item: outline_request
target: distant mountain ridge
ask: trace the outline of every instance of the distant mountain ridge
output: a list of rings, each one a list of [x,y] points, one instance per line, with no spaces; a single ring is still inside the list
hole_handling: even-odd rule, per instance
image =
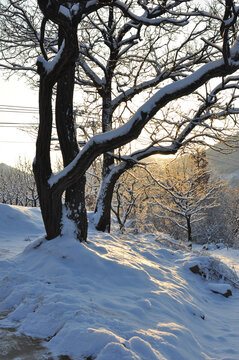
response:
[[[4,163],[0,163],[0,171],[7,172],[13,171],[17,171],[17,169],[15,169],[15,168]]]
[[[220,143],[218,146],[218,151],[209,148],[206,152],[207,159],[209,163],[210,168],[213,170],[224,179],[229,182],[233,186],[239,186],[239,137],[233,137],[232,139],[231,146],[228,146],[225,144]]]

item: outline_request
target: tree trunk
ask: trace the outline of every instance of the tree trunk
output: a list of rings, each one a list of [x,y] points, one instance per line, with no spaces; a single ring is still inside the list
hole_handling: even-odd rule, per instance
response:
[[[98,196],[96,205],[95,209],[94,220],[95,226],[98,231],[102,231],[104,232],[106,231],[110,233],[111,219],[111,206],[114,188],[117,179],[113,182],[114,181],[110,181],[109,177],[102,182],[100,191]]]
[[[57,82],[56,111],[56,124],[63,160],[64,168],[75,158],[79,151],[76,135],[73,108],[74,79],[75,75],[75,66],[73,63],[71,66]],[[68,218],[74,221],[76,228],[76,232],[77,238],[81,241],[86,241],[87,237],[87,214],[85,206],[85,186],[86,180],[84,174],[77,182],[66,189],[65,202]],[[59,29],[59,39],[62,39],[61,32]]]
[[[46,183],[44,185],[43,181],[39,186],[37,170],[37,165],[34,165],[35,170],[34,171],[36,177],[36,181],[38,184],[38,189],[40,197],[40,204],[42,216],[46,231],[46,239],[49,240],[53,239],[60,235],[61,233],[62,208],[61,195],[59,194],[54,195],[49,188]]]
[[[72,220],[75,224],[76,228],[76,235],[79,241],[87,241],[87,235],[88,227],[87,214],[85,204],[85,188],[86,178],[84,174],[79,180],[79,181],[72,186],[68,188],[66,192],[66,196],[65,200],[67,212],[67,217]]]
[[[52,124],[52,102],[53,86],[63,77],[70,71],[74,70],[74,64],[77,58],[78,54],[77,26],[69,23],[68,18],[65,23],[64,36],[65,42],[60,54],[57,60],[52,68],[46,65],[46,60],[39,59],[37,63],[38,67],[38,72],[40,76],[39,97],[39,115],[40,119],[36,149],[36,155],[33,167],[39,198],[42,215],[47,234],[46,238],[50,240],[61,234],[62,220],[62,194],[65,189],[72,185],[72,183],[65,187],[50,186],[49,180],[52,175],[50,156],[50,151]],[[68,94],[64,87],[59,92],[61,99],[67,98],[63,105],[63,109],[67,110],[65,105],[70,103],[70,96],[72,105],[73,90]],[[58,112],[61,116],[59,121],[63,120],[63,125],[58,128],[63,131],[59,133],[59,138],[64,139],[63,132],[68,130],[66,116],[59,110]],[[71,161],[77,153],[68,152],[64,147],[65,161]],[[67,141],[62,140],[63,147],[71,142],[72,138],[68,137],[71,133],[71,129],[66,133]]]
[[[111,170],[114,165],[114,158],[110,155],[104,152],[103,157],[102,172],[101,187],[99,192],[95,209],[95,226],[97,230],[110,232],[111,218],[111,206],[114,188],[115,184],[118,179],[120,175],[115,177],[110,174]],[[103,98],[102,121],[102,132],[104,133],[112,130],[112,119],[111,96],[111,90],[110,81],[109,81],[107,90]]]
[[[105,232],[105,231],[110,232],[111,222],[111,206],[114,190],[115,185],[118,180],[123,173],[128,169],[133,168],[134,164],[133,162],[125,162],[116,167],[115,167],[109,172],[108,176],[104,177],[101,186],[98,196],[95,210],[94,219],[94,223],[97,230]]]
[[[105,93],[103,99],[102,108],[103,106],[102,113],[102,132],[104,133],[112,130],[112,117],[111,96],[111,87],[112,86],[108,85],[108,88]],[[106,178],[110,171],[110,167],[115,164],[114,163],[114,158],[110,155],[106,153],[103,154],[102,176],[102,183],[104,180],[104,178]]]
[[[49,240],[54,238],[60,235],[61,231],[62,205],[60,193],[53,193],[48,182],[49,179],[52,173],[51,169],[50,156],[51,129],[52,127],[52,109],[51,105],[52,91],[53,86],[44,76],[40,78],[39,103],[40,121],[36,146],[36,156],[33,165],[33,169],[38,192],[42,215],[46,231],[46,238]]]
[[[95,209],[95,226],[97,230],[110,232],[111,220],[111,206],[114,188],[115,184],[118,179],[120,175],[116,176],[111,171],[114,164],[114,158],[110,155],[104,152],[103,157],[102,172],[101,187],[99,192]],[[114,71],[116,55],[114,54],[114,50],[112,47],[111,51],[110,56],[106,70],[106,84],[104,90],[102,94],[102,132],[104,133],[112,130],[113,109],[112,108],[112,88],[111,88],[113,72]],[[114,8],[110,7],[109,12],[108,27],[111,28],[113,20],[113,9]]]
[[[191,221],[191,216],[187,216],[186,218],[187,224],[187,230],[188,238],[188,242],[192,242],[192,236]]]
[[[95,210],[95,214],[99,214],[96,218],[99,216],[96,227],[97,230],[110,232],[111,205],[113,194],[115,184],[118,179],[120,175],[115,177],[110,175],[111,170],[114,165],[114,158],[110,155],[104,152],[103,157],[102,172],[101,187],[97,201]],[[110,33],[109,41],[111,45],[110,50],[110,54],[106,68],[105,75],[105,83],[104,90],[101,94],[102,98],[102,132],[104,133],[112,130],[113,113],[112,102],[112,80],[119,50],[113,46],[114,40]],[[112,6],[109,7],[108,22],[108,28],[112,29],[114,25],[114,10]]]

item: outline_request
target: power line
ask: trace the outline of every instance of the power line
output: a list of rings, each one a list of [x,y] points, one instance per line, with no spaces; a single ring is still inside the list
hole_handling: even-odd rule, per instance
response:
[[[19,106],[11,105],[0,105],[0,113],[9,113],[20,114],[39,115],[39,111],[38,107]],[[85,114],[86,113],[85,110],[73,110],[73,113],[77,116],[81,116]],[[55,109],[53,107],[52,112],[55,113]],[[90,115],[89,117],[91,117]]]
[[[11,113],[28,114],[38,114],[39,111],[37,107],[20,106],[8,105],[0,105],[0,112],[5,113]]]
[[[29,123],[19,122],[0,122],[0,126],[3,127],[9,127],[14,126],[12,127],[17,126],[18,128],[18,126],[22,127],[20,126],[31,126],[38,125],[38,123],[34,122]]]
[[[7,113],[22,114],[37,115],[38,113],[38,109],[37,107],[29,106],[25,106],[7,105],[1,104],[0,107],[0,113]],[[19,128],[28,128],[33,127],[38,125],[38,123],[36,122],[18,122],[0,121],[0,127],[3,128],[10,128],[14,127]]]
[[[7,141],[3,140],[4,141],[0,140],[0,143],[18,143],[29,144],[33,144],[36,142],[34,141],[17,141],[11,140]]]
[[[36,111],[24,111],[8,110],[4,110],[0,109],[0,113],[8,113],[23,114],[34,114],[38,115],[38,112]]]
[[[38,110],[38,107],[23,106],[11,105],[5,105],[1,104],[3,105],[0,104],[0,108],[4,108],[15,109],[25,109],[34,110]]]

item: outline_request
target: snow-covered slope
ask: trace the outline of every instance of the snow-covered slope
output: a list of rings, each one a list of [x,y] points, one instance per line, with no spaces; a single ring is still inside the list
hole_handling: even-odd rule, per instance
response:
[[[16,206],[12,206],[5,204],[0,204],[0,259],[13,256],[22,251],[22,250],[27,244],[27,242],[39,236],[44,234],[44,228],[42,222],[42,218],[39,209],[35,208],[29,208]]]
[[[238,187],[239,185],[239,144],[238,137],[233,137],[231,141],[231,148],[225,144],[221,143],[217,146],[220,150],[216,151],[212,149],[208,149],[206,153],[210,168],[214,171],[226,181],[232,185]],[[230,145],[230,138],[229,143]]]
[[[10,217],[5,217],[6,230],[0,234],[0,246],[6,247],[7,231],[7,222],[9,226],[9,243],[14,242],[25,250],[17,255],[14,249],[11,258],[5,259],[3,254],[0,263],[0,313],[5,314],[0,321],[0,327],[16,327],[18,332],[43,339],[45,346],[55,355],[67,355],[76,360],[90,359],[105,360],[151,360],[166,359],[170,360],[229,359],[239,360],[239,290],[233,287],[229,279],[237,280],[232,271],[225,265],[206,255],[182,250],[174,250],[159,243],[157,234],[144,234],[119,236],[99,233],[90,225],[89,236],[89,244],[81,244],[71,236],[70,226],[66,225],[66,235],[51,241],[46,241],[44,237],[34,238],[40,228],[44,234],[38,211],[0,205],[0,214],[11,212],[16,226],[14,231]],[[203,268],[208,280],[191,272],[189,268],[196,264]],[[225,292],[226,288],[232,290],[232,296],[227,298],[212,291]],[[229,281],[219,280],[219,273],[226,275]],[[25,242],[26,233],[30,243]],[[32,232],[34,241],[30,241]]]

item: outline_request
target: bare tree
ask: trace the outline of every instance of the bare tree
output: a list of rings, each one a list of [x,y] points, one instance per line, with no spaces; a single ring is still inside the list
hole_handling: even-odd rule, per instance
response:
[[[193,140],[191,137],[190,141],[202,143],[207,143],[206,138],[213,138],[219,140],[225,137],[232,129],[225,116],[232,116],[238,113],[239,109],[236,105],[238,95],[236,91],[238,88],[238,76],[223,79],[223,82],[210,91],[208,85],[203,92],[202,88],[192,97],[192,101],[198,104],[198,108],[194,107],[178,114],[175,110],[175,105],[171,103],[168,106],[172,108],[170,118],[162,114],[152,126],[152,120],[148,129],[152,142],[152,146],[137,152],[132,153],[125,157],[114,157],[113,153],[107,155],[109,160],[111,155],[111,162],[108,163],[107,171],[103,172],[101,187],[97,201],[95,212],[95,225],[98,230],[106,231],[110,231],[110,205],[112,200],[114,185],[119,178],[127,169],[132,168],[139,160],[156,153],[163,155],[167,155],[171,149],[164,144],[178,142],[177,138],[182,127],[187,123],[195,121],[195,125],[199,125],[201,129],[200,134],[197,127],[197,134]],[[113,113],[115,105],[122,101],[128,105],[135,95],[144,91],[149,85],[152,92],[152,86],[162,86],[170,79],[176,80],[184,78],[187,72],[193,71],[193,66],[206,62],[209,55],[214,56],[214,48],[208,48],[209,42],[204,39],[200,48],[195,40],[200,38],[207,28],[208,31],[208,22],[203,22],[204,26],[201,25],[201,16],[196,21],[194,18],[193,28],[182,38],[182,34],[180,33],[182,45],[175,51],[175,57],[172,56],[175,37],[170,39],[167,34],[171,35],[172,27],[163,26],[164,35],[159,30],[160,46],[157,47],[152,45],[148,54],[144,51],[138,56],[126,54],[133,61],[140,58],[142,62],[141,69],[145,71],[144,65],[147,64],[146,69],[148,69],[148,63],[152,64],[151,75],[155,69],[156,71],[155,77],[149,80],[140,82],[140,76],[133,77],[137,85],[122,91],[112,102],[111,108]],[[211,31],[211,38],[218,43],[220,40],[220,32]],[[165,61],[152,58],[153,53],[162,54]],[[224,103],[220,97],[219,92],[227,93]],[[215,125],[215,118],[221,119],[220,124]],[[151,45],[154,39],[157,45],[157,36],[150,40]],[[235,126],[235,119],[232,119],[231,125]],[[98,88],[102,89],[103,85],[98,83]],[[211,21],[218,20],[212,15]],[[233,89],[230,94],[228,89]],[[155,146],[155,144],[159,145],[163,144],[163,146]],[[108,81],[113,82],[111,77]],[[178,34],[177,30],[175,36],[176,38]],[[131,82],[127,77],[128,83]],[[139,69],[137,75],[141,72]],[[115,163],[114,158],[118,160]],[[221,121],[224,117],[225,121]]]
[[[124,231],[125,227],[127,221],[131,219],[135,219],[136,215],[136,210],[138,206],[138,201],[141,197],[142,189],[144,186],[133,173],[129,172],[125,172],[122,176],[121,180],[116,183],[114,190],[114,195],[111,207],[112,211],[116,218],[119,225],[121,231]]]
[[[193,160],[189,159],[178,161],[175,165],[167,166],[163,175],[158,179],[151,175],[156,185],[163,189],[159,197],[154,195],[151,205],[151,208],[155,217],[168,220],[187,233],[187,237],[189,242],[193,241],[192,227],[194,223],[201,222],[205,216],[208,209],[214,208],[219,205],[219,202],[216,195],[218,196],[221,185],[220,181],[209,181],[210,176],[205,164],[202,167],[202,163],[206,161],[202,154],[197,153]]]
[[[238,97],[237,91],[238,87],[238,76],[229,76],[210,91],[206,89],[204,97],[202,93],[197,94],[201,100],[195,102],[195,109],[190,108],[186,110],[193,114],[188,119],[188,114],[183,110],[181,106],[177,105],[178,111],[168,109],[166,113],[162,112],[160,116],[151,128],[151,145],[143,149],[131,153],[130,155],[118,157],[118,164],[112,165],[106,179],[102,181],[101,188],[98,195],[95,219],[96,228],[103,231],[110,230],[110,204],[112,200],[114,185],[125,171],[134,167],[139,161],[155,154],[165,155],[174,154],[176,148],[179,149],[191,144],[209,145],[213,147],[212,140],[225,142],[233,132],[237,131],[238,126],[237,121],[237,116],[239,109],[236,105]],[[232,92],[228,91],[232,88]],[[233,149],[233,142],[231,146]]]
[[[196,241],[200,243],[223,243],[228,246],[234,246],[238,247],[239,213],[238,209],[239,199],[239,188],[233,188],[224,184],[221,191],[219,192],[218,196],[220,200],[220,206],[212,209],[207,210],[206,215],[203,221],[199,224],[194,227],[194,231],[196,235]]]
[[[60,4],[54,0],[47,1],[39,0],[38,3],[41,11],[44,16],[40,40],[43,57],[38,59],[37,64],[40,77],[39,95],[40,120],[34,167],[34,172],[38,189],[42,213],[48,239],[52,239],[61,233],[62,210],[62,194],[67,189],[73,188],[78,181],[84,182],[83,178],[86,171],[96,157],[124,145],[137,138],[143,129],[162,108],[180,98],[190,95],[213,78],[220,77],[224,78],[236,72],[239,66],[239,59],[238,40],[235,41],[235,26],[239,10],[234,6],[234,2],[230,2],[230,11],[228,12],[228,3],[225,11],[221,10],[221,16],[216,15],[211,11],[198,10],[191,1],[169,2],[163,5],[154,5],[148,6],[142,3],[137,3],[139,9],[135,10],[134,3],[128,4],[117,0],[112,3],[92,1],[69,3],[64,1]],[[78,27],[86,17],[106,7],[118,8],[126,18],[133,23],[133,27],[140,26],[147,28],[152,26],[164,29],[169,26],[171,32],[175,31],[181,36],[194,25],[194,20],[200,18],[202,24],[207,24],[204,30],[204,40],[197,49],[193,48],[191,55],[189,50],[183,57],[184,51],[181,45],[168,47],[167,55],[163,57],[166,69],[167,64],[171,65],[170,74],[157,90],[155,84],[150,85],[155,91],[147,101],[134,111],[134,115],[125,124],[103,134],[94,136],[82,149],[77,151],[75,145],[70,149],[64,170],[54,176],[51,165],[50,156],[51,135],[53,118],[52,109],[52,97],[55,91],[60,100],[68,87],[62,79],[72,73],[79,56],[77,31]],[[201,128],[208,129],[206,110],[208,106],[208,102],[205,110],[196,117],[187,116],[187,120],[182,119],[173,125],[174,133],[159,144],[155,139],[147,149],[135,153],[133,157],[123,160],[134,161],[140,159],[143,153],[176,153],[183,145],[196,140],[199,136],[206,138]],[[79,240],[86,240],[86,217],[78,216],[80,207],[84,214],[84,188],[75,201],[69,195],[68,216],[74,220],[78,228]],[[64,115],[64,121],[59,121],[57,125],[58,134],[61,144],[61,151],[66,155],[66,148],[70,143],[69,139],[75,144],[72,115],[69,115],[68,121]],[[45,34],[46,24],[53,24],[59,34],[59,50],[54,58],[51,58],[53,50],[45,46]],[[72,90],[70,97],[65,103],[64,110],[59,110],[59,116],[68,110],[72,114],[73,92],[72,75],[69,84]],[[218,30],[213,37],[215,23],[211,29],[210,24],[214,19]],[[167,126],[161,121],[161,127],[167,132]],[[63,139],[65,134],[70,134],[71,138]],[[61,81],[64,85],[60,90],[59,85]],[[58,89],[53,88],[58,82]],[[215,98],[210,98],[212,104]],[[212,130],[216,127],[213,123]],[[200,133],[195,133],[198,128]],[[172,65],[176,62],[177,66]]]

